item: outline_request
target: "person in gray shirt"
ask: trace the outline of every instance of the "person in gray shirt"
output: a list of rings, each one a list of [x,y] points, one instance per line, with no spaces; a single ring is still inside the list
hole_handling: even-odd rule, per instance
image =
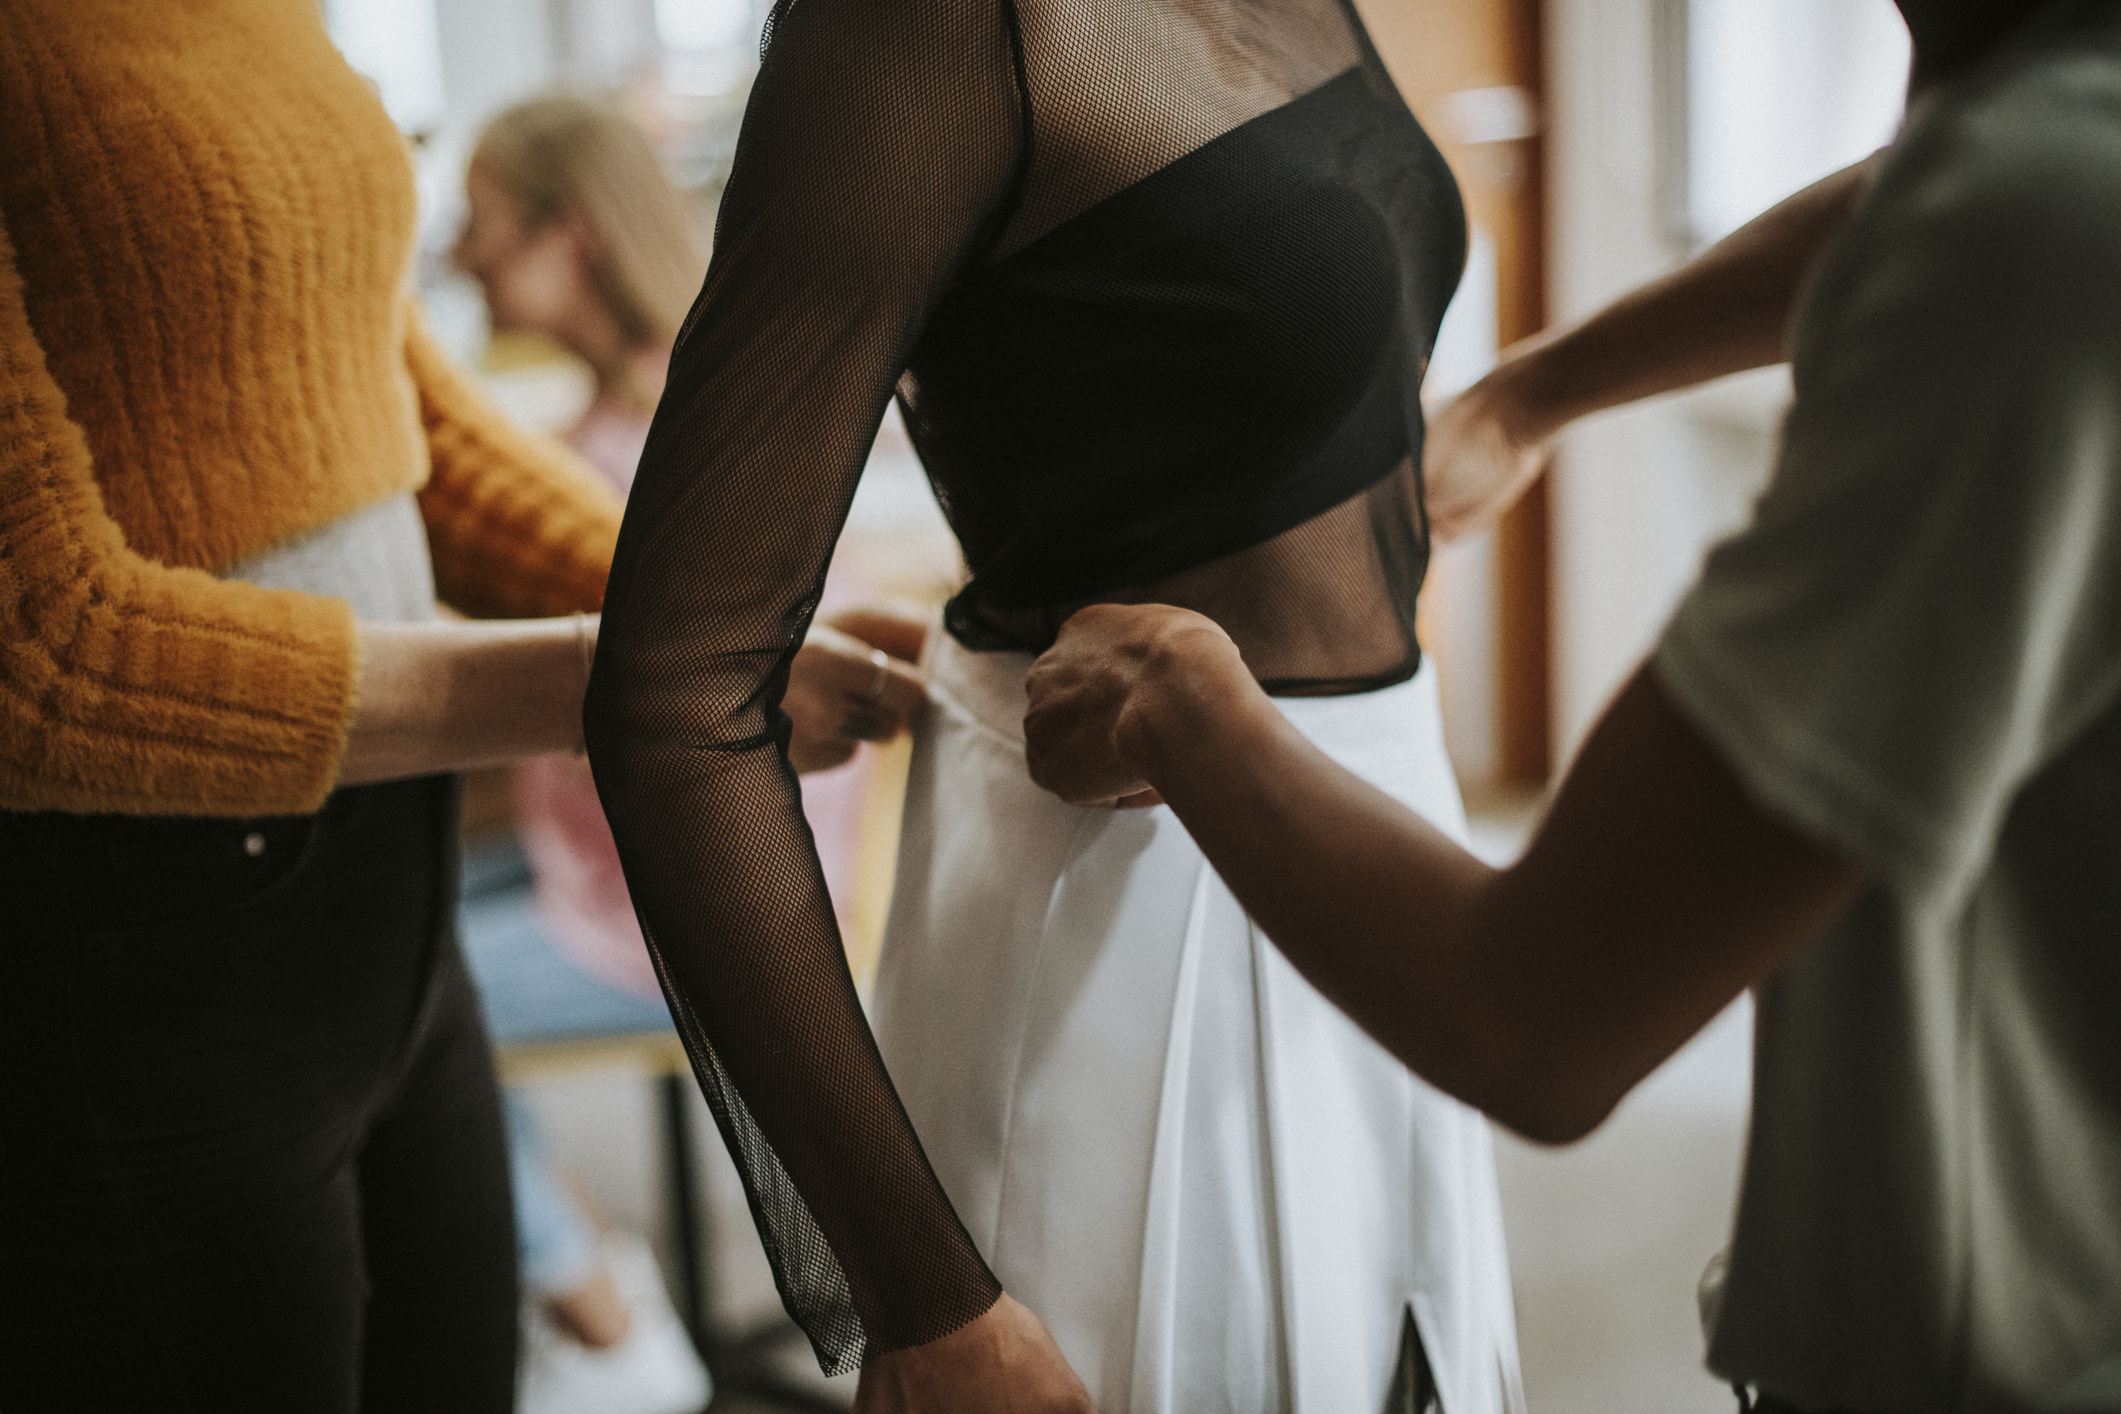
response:
[[[1264,930],[1308,978],[1417,1072],[1533,1139],[1564,1143],[1591,1131],[1637,1082],[1745,987],[1759,995],[1752,1131],[1729,1259],[1709,1291],[1709,1362],[1753,1408],[1818,1411],[2121,1410],[2121,3],[1903,3],[1918,47],[1908,118],[1891,149],[1795,198],[1679,272],[1577,327],[1522,347],[1439,419],[1427,457],[1439,525],[1464,530],[1495,516],[1537,469],[1547,437],[1585,411],[1789,355],[1797,388],[1777,470],[1748,527],[1715,550],[1654,651],[1593,731],[1521,862],[1493,871],[1304,745],[1211,622],[1167,606],[1098,606],[1079,613],[1031,675],[1027,741],[1040,783],[1078,804],[1169,804]]]

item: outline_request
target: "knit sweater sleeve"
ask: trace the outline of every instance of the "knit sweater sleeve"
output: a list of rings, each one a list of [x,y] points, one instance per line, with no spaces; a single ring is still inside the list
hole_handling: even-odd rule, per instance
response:
[[[320,807],[337,774],[355,685],[355,643],[352,613],[343,601],[220,581],[204,571],[158,564],[133,551],[104,507],[84,432],[72,419],[27,314],[12,241],[0,222],[0,809],[230,816],[306,812]]]
[[[444,600],[469,615],[529,617],[599,609],[619,527],[623,505],[594,472],[558,443],[516,429],[427,335],[415,311],[407,320],[406,360],[417,389],[432,461],[430,480],[419,496],[432,550],[438,591]]]

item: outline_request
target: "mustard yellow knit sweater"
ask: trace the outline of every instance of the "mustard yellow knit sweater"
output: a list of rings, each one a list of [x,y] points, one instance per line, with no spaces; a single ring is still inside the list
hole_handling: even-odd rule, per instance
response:
[[[597,607],[619,524],[615,499],[558,447],[512,431],[422,334],[407,295],[415,200],[406,149],[370,90],[328,44],[312,0],[6,0],[0,7],[0,809],[230,815],[306,811],[318,807],[334,781],[353,702],[355,629],[344,601],[221,582],[210,574],[288,537],[418,487],[443,598],[470,613],[529,616]]]

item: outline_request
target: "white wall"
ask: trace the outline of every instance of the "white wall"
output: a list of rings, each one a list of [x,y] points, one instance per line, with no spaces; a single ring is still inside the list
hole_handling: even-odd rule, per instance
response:
[[[1447,748],[1459,780],[1470,784],[1492,781],[1498,769],[1494,534],[1490,531],[1468,541],[1435,544],[1422,594],[1423,646],[1437,673]],[[1467,266],[1440,329],[1423,385],[1424,397],[1434,405],[1464,390],[1494,366],[1498,350],[1497,253],[1492,238],[1476,225],[1472,228]]]
[[[1694,473],[1685,454],[1684,419],[1667,403],[1606,415],[1571,430],[1558,451],[1553,480],[1554,691],[1557,762],[1574,749],[1596,711],[1641,653],[1690,571],[1690,553],[1701,532],[1691,511]],[[1655,0],[1549,0],[1547,19],[1549,51],[1550,315],[1557,322],[1573,321],[1669,267],[1680,256],[1671,239],[1658,140],[1659,79]]]
[[[553,31],[545,6],[520,0],[437,0],[436,8],[452,126],[473,127],[502,106],[544,86],[554,74],[556,60]]]
[[[1686,221],[1698,238],[1716,239],[1817,175],[1860,159],[1885,141],[1898,125],[1909,58],[1906,27],[1889,0],[1688,0],[1683,6],[1687,71],[1685,106],[1690,128],[1684,165]]]
[[[1558,322],[1577,319],[1668,269],[1689,254],[1692,230],[1712,216],[1711,236],[1888,138],[1906,52],[1887,0],[1741,0],[1751,29],[1733,41],[1732,0],[1692,0],[1698,64],[1686,102],[1673,101],[1681,0],[1547,0],[1551,313]],[[1787,393],[1786,373],[1770,370],[1589,420],[1568,432],[1559,448],[1553,488],[1555,759],[1566,761],[1611,695],[1642,657],[1713,541],[1742,523],[1770,468]],[[1691,111],[1703,119],[1691,152],[1681,132],[1659,130],[1665,115]],[[1788,82],[1758,83],[1757,67],[1770,66]],[[1755,29],[1777,40],[1764,48]]]

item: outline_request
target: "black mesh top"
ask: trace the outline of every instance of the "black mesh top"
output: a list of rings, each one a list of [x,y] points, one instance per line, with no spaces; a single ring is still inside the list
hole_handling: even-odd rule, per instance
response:
[[[1344,0],[781,0],[745,119],[705,287],[679,342],[619,540],[587,712],[590,751],[641,918],[708,1100],[737,1162],[784,1298],[829,1372],[949,1333],[987,1310],[1000,1289],[942,1193],[891,1086],[859,1008],[786,754],[780,698],[871,441],[893,391],[973,572],[946,621],[967,647],[1038,650],[1075,606],[1101,598],[1196,607],[1227,627],[1260,678],[1279,692],[1339,692],[1406,679],[1419,663],[1412,613],[1428,550],[1419,486],[1419,379],[1465,254],[1464,217],[1450,173],[1402,101]]]

